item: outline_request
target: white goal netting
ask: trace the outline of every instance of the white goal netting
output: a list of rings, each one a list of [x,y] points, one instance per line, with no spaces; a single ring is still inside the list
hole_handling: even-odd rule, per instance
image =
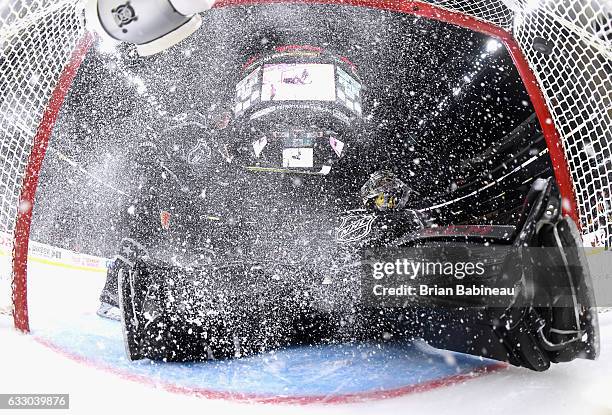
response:
[[[527,1],[523,12],[517,14],[514,26],[514,34],[536,75],[560,135],[573,180],[585,242],[610,247],[612,243],[612,211],[611,200],[612,160],[612,0],[544,0],[539,2]],[[537,51],[535,44],[544,44],[551,52],[545,55]]]
[[[16,221],[19,196],[33,142],[50,99],[63,71],[84,31],[82,12],[82,4],[73,0],[9,0],[0,2],[0,243],[0,309],[7,310],[10,302],[10,270],[12,247],[12,236]]]
[[[569,165],[577,201],[582,230],[587,244],[612,246],[612,208],[611,204],[612,148],[612,0],[429,0],[428,3],[494,24],[512,33],[519,44],[539,83],[561,138],[561,144]],[[84,34],[82,2],[73,0],[5,0],[0,2],[0,239],[0,271],[2,278],[0,289],[0,307],[9,299],[11,244],[19,202],[20,191],[32,145],[50,98],[75,47]]]

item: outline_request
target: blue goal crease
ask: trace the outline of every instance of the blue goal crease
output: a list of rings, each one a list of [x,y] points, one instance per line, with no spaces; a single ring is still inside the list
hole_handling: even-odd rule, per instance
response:
[[[217,392],[249,394],[271,397],[280,396],[336,396],[389,391],[443,380],[448,378],[481,370],[492,365],[494,361],[457,353],[438,351],[417,343],[353,344],[291,347],[245,358],[194,363],[160,363],[147,360],[130,362],[125,356],[120,324],[92,315],[82,316],[80,321],[64,322],[59,326],[34,331],[34,335],[51,343],[69,354],[131,374],[189,389],[206,390]]]

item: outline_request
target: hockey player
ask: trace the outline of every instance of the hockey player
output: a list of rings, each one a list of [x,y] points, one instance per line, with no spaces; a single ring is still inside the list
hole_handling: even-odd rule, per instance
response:
[[[127,272],[139,257],[155,255],[154,251],[172,251],[174,247],[162,246],[156,235],[169,232],[170,222],[175,220],[169,212],[160,210],[160,192],[164,185],[161,176],[166,163],[160,159],[161,153],[153,143],[149,142],[142,145],[138,162],[140,168],[141,192],[122,219],[124,237],[112,264],[108,269],[106,283],[101,293],[98,314],[102,317],[120,320],[119,303],[117,297],[117,284],[119,272]],[[423,217],[407,207],[408,202],[413,192],[397,175],[389,170],[381,170],[373,173],[361,188],[360,197],[366,210],[349,211],[341,215],[341,224],[336,235],[336,242],[341,244],[350,243],[354,245],[383,245],[405,233],[421,229],[425,226]],[[183,229],[173,222],[171,232],[175,235],[173,239],[177,246],[189,246],[197,249],[201,252],[207,248],[205,238],[200,238],[192,244],[187,235],[204,233],[214,240],[214,235],[208,233],[211,229]],[[251,241],[245,235],[232,237],[231,233],[241,232],[240,223],[219,223],[220,228],[216,231],[223,234],[224,245],[238,243],[237,249],[245,250]],[[343,233],[343,228],[353,228],[356,221],[371,221],[371,224],[363,229],[370,231],[357,235],[353,232]],[[186,209],[194,216],[203,216],[195,205]],[[198,223],[198,227],[208,226],[204,219]],[[156,256],[168,258],[169,254],[163,253]],[[259,235],[250,235],[257,240]],[[173,204],[180,204],[174,199]],[[155,189],[155,193],[148,190]]]

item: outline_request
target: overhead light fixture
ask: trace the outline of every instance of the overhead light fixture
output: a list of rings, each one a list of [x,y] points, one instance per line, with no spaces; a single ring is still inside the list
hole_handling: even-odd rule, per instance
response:
[[[97,33],[103,37],[109,37],[118,41],[135,44],[140,56],[149,56],[170,48],[187,38],[200,28],[203,21],[199,13],[209,9],[214,5],[214,0],[133,0],[123,3],[118,0],[88,0],[86,4],[86,23],[89,30]]]
[[[525,6],[524,7],[524,12],[526,13],[530,13],[540,8],[542,4],[542,0],[528,0]]]
[[[517,12],[521,11],[521,7],[519,1],[520,0],[501,0],[502,3],[511,10],[515,12]]]

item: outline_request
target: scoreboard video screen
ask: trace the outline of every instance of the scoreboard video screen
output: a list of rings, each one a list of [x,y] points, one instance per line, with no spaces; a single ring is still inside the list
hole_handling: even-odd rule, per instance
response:
[[[238,116],[255,106],[262,103],[303,102],[335,103],[348,109],[358,116],[362,116],[362,86],[354,77],[338,66],[333,64],[311,63],[278,63],[262,65],[251,72],[237,84],[234,112]]]
[[[273,65],[265,65],[263,71],[262,92],[261,96],[263,101],[333,101],[336,99],[335,82],[335,69],[334,65],[328,64],[277,64]]]

